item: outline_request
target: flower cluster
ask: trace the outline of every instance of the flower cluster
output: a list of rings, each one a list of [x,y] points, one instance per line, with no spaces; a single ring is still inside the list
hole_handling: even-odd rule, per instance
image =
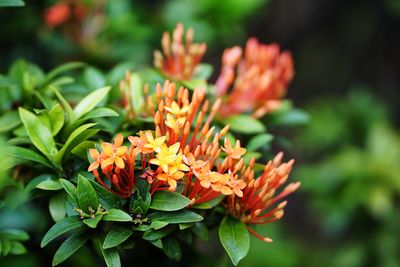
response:
[[[252,112],[253,117],[261,117],[266,113],[279,107],[281,98],[285,95],[287,86],[292,79],[294,74],[292,57],[289,52],[280,52],[280,47],[276,44],[272,44],[268,45],[259,43],[255,38],[250,38],[247,42],[243,58],[241,48],[237,46],[225,50],[222,57],[222,69],[216,84],[216,94],[219,96],[225,96],[220,112],[222,116],[226,116],[237,113]]]
[[[246,152],[238,140],[233,144],[226,138],[222,139],[228,131],[228,126],[217,132],[215,127],[210,127],[210,123],[219,109],[222,101],[218,100],[211,106],[205,98],[205,91],[201,89],[196,89],[190,98],[188,89],[181,87],[177,89],[176,84],[166,81],[163,86],[157,84],[155,98],[156,102],[149,111],[154,117],[154,130],[140,131],[137,136],[128,136],[130,146],[123,146],[123,138],[121,134],[117,135],[113,144],[105,142],[101,144],[101,153],[95,149],[90,149],[90,155],[93,161],[89,168],[101,184],[112,192],[126,198],[131,196],[136,179],[146,179],[149,184],[151,194],[159,190],[166,190],[179,192],[190,200],[190,205],[204,203],[223,195],[227,196],[224,204],[231,215],[238,218],[246,224],[257,224],[266,223],[279,219],[283,213],[284,202],[273,209],[269,208],[281,199],[298,188],[299,183],[289,184],[278,196],[273,197],[276,189],[286,182],[294,160],[281,164],[282,154],[278,154],[275,159],[266,165],[262,174],[258,178],[254,178],[254,168],[255,159],[250,160],[249,166],[245,164],[243,156]],[[259,237],[261,237],[250,228],[249,231]],[[100,167],[102,175],[97,171]],[[270,239],[261,238],[266,241]]]
[[[216,101],[211,107],[205,97],[205,91],[201,89],[196,89],[190,99],[188,90],[182,87],[177,90],[175,84],[166,81],[163,87],[157,84],[156,93],[156,103],[151,112],[154,116],[155,132],[149,131],[139,132],[138,136],[129,136],[130,146],[122,146],[123,139],[121,134],[117,135],[113,144],[107,143],[101,143],[102,153],[95,149],[90,150],[91,157],[94,161],[89,168],[102,185],[112,192],[124,197],[130,197],[136,177],[135,170],[136,158],[140,158],[139,176],[146,179],[151,185],[151,193],[160,190],[176,191],[179,183],[183,195],[187,196],[191,201],[192,205],[206,202],[222,194],[243,196],[242,190],[246,185],[236,174],[244,164],[242,156],[246,150],[241,148],[238,140],[233,148],[227,138],[222,147],[218,141],[228,132],[228,126],[216,133],[215,127],[210,128],[210,122],[219,108],[220,101]],[[226,156],[223,161],[219,160],[222,151]],[[103,175],[98,174],[98,167]]]
[[[162,39],[162,52],[157,49],[154,53],[154,64],[156,68],[160,70],[163,74],[172,79],[181,80],[189,80],[193,75],[198,64],[201,60],[206,50],[206,43],[193,43],[194,31],[190,27],[185,34],[183,25],[179,23],[174,30],[172,36],[172,44],[170,35],[168,32],[164,32]]]
[[[255,161],[253,159],[247,168],[243,168],[241,172],[241,178],[247,185],[241,197],[236,196],[228,197],[226,201],[228,212],[232,215],[248,225],[255,224],[266,224],[280,219],[284,214],[283,209],[286,205],[286,200],[277,204],[280,200],[296,190],[300,186],[300,182],[291,183],[286,186],[279,194],[275,196],[276,191],[287,181],[290,172],[294,163],[294,159],[286,163],[281,163],[283,155],[281,152],[276,155],[274,159],[264,166],[264,170],[259,177],[254,178],[254,171],[252,170]],[[255,231],[247,225],[247,230],[258,238],[267,242],[273,242],[270,238],[264,237],[255,232]]]

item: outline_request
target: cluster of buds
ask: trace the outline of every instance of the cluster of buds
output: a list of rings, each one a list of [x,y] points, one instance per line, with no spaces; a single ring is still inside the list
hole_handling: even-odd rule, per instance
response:
[[[268,45],[259,43],[256,38],[250,38],[247,42],[243,56],[242,48],[236,46],[225,50],[222,57],[222,67],[220,75],[216,83],[216,94],[219,96],[224,96],[222,106],[220,112],[222,116],[226,116],[237,113],[252,112],[253,117],[261,117],[266,113],[276,109],[280,106],[280,99],[285,95],[288,85],[294,76],[293,63],[292,58],[289,52],[280,52],[280,47],[276,44],[272,44]]]
[[[241,197],[233,196],[227,197],[226,202],[227,209],[230,214],[245,223],[249,232],[258,238],[266,242],[273,242],[270,238],[264,237],[254,231],[249,225],[266,224],[280,219],[284,213],[283,209],[286,205],[287,201],[280,202],[280,200],[296,190],[300,186],[300,182],[291,183],[286,186],[279,194],[275,195],[276,191],[287,181],[290,172],[294,163],[294,159],[286,163],[282,163],[283,152],[279,152],[274,159],[266,164],[263,171],[259,177],[255,178],[253,168],[255,162],[253,159],[247,168],[242,168],[240,175],[247,185]]]
[[[194,31],[190,27],[185,34],[183,25],[179,23],[174,30],[172,36],[172,44],[170,35],[168,32],[164,32],[162,38],[162,52],[157,49],[154,53],[154,64],[156,68],[160,70],[163,74],[172,79],[179,80],[189,80],[193,77],[196,67],[200,62],[206,50],[206,43],[193,43]]]

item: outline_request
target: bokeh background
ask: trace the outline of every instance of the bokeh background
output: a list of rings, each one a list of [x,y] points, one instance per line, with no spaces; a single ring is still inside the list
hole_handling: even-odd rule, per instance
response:
[[[254,239],[249,255],[239,266],[276,266],[281,267],[312,266],[352,267],[371,266],[400,267],[400,128],[400,0],[394,0],[246,0],[216,1],[212,0],[130,1],[126,0],[68,1],[64,2],[81,3],[86,7],[85,18],[80,18],[78,13],[60,25],[53,26],[46,17],[46,10],[57,2],[48,0],[26,1],[26,7],[0,9],[0,73],[5,73],[12,62],[20,58],[25,58],[48,70],[60,63],[76,60],[87,62],[105,72],[121,62],[138,69],[152,64],[152,52],[160,46],[160,37],[163,31],[172,29],[178,21],[195,29],[195,39],[208,43],[208,49],[204,61],[213,64],[217,75],[223,49],[235,45],[244,45],[247,38],[253,36],[265,43],[278,42],[283,49],[291,51],[295,62],[296,74],[286,96],[311,116],[308,124],[281,129],[268,129],[289,141],[278,143],[274,149],[285,149],[287,157],[296,158],[296,167],[290,179],[302,181],[302,188],[289,199],[286,215],[280,222],[264,226],[261,231],[275,240],[271,245]],[[21,224],[22,228],[39,223],[41,215],[39,210]],[[40,266],[40,260],[28,254],[32,266]],[[220,259],[219,266],[229,266],[229,259]],[[0,227],[16,218],[7,217],[10,221],[1,221]]]

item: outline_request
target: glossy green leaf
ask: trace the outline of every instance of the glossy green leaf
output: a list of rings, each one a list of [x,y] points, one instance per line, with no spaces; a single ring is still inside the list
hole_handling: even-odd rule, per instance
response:
[[[222,220],[222,221],[219,227],[219,237],[222,244],[224,248],[228,254],[233,264],[236,266],[239,262],[242,259],[246,256],[249,250],[250,246],[250,240],[248,231],[244,223],[237,220],[228,216]]]
[[[72,149],[71,146],[72,143],[76,141],[87,129],[95,125],[95,123],[89,123],[81,126],[74,130],[68,138],[64,145],[56,155],[54,160],[56,165],[61,165],[63,158],[64,154],[69,150]],[[85,140],[80,140],[83,141]]]
[[[273,136],[270,134],[263,133],[255,136],[252,138],[251,138],[246,147],[249,151],[253,151],[258,149],[264,147],[268,146],[273,139]]]
[[[57,88],[53,86],[49,86],[51,89],[55,94],[58,99],[65,110],[68,116],[67,116],[69,121],[71,121],[73,118],[74,114],[72,109],[69,103],[68,102],[57,89]]]
[[[149,215],[149,218],[154,221],[158,221],[170,223],[184,223],[195,222],[203,220],[203,217],[196,213],[192,211],[186,210],[178,210],[180,211],[164,212],[160,211],[154,212]]]
[[[64,124],[65,116],[64,117],[64,112],[60,104],[56,104],[48,113],[48,116],[51,127],[52,135],[54,136],[60,131]]]
[[[78,206],[77,195],[77,190],[76,186],[69,181],[64,179],[59,179],[61,185],[70,197],[76,206]]]
[[[91,149],[95,147],[95,142],[91,141],[83,141],[78,145],[74,147],[71,151],[72,154],[84,160],[87,160],[88,156],[88,152],[90,148]]]
[[[168,236],[164,238],[163,237],[162,242],[163,250],[167,256],[171,259],[178,261],[181,259],[181,249],[179,244],[175,237],[171,236]]]
[[[266,131],[264,130],[266,130],[263,124],[258,120],[248,115],[234,115],[226,118],[224,121],[225,124],[230,125],[230,129],[237,132],[247,134],[261,133]]]
[[[78,233],[73,235],[63,242],[62,244],[58,249],[53,257],[52,266],[55,266],[61,263],[71,256],[74,253],[82,246],[86,243],[90,236],[86,233]]]
[[[17,111],[8,111],[10,112],[3,113],[0,117],[0,133],[5,133],[15,128],[21,124],[21,119],[20,121],[19,115]]]
[[[164,228],[156,230],[151,229],[145,232],[143,236],[143,239],[149,241],[155,241],[164,237],[171,233],[172,231],[176,229],[177,228],[173,226],[169,226]]]
[[[43,238],[40,246],[43,247],[56,238],[68,232],[79,228],[83,226],[83,222],[80,220],[79,216],[76,216],[72,217],[67,217],[59,221],[50,228]]]
[[[119,245],[129,238],[133,233],[132,229],[130,229],[122,227],[114,227],[107,235],[104,241],[103,245],[103,249],[106,249],[114,247]]]
[[[47,167],[52,168],[52,166],[47,159],[42,156],[34,151],[34,150],[21,147],[13,146],[6,146],[4,150],[6,150],[4,154],[14,158],[17,158],[29,161],[31,161],[39,163]]]
[[[40,182],[40,183],[36,185],[36,188],[44,190],[49,190],[53,191],[62,189],[62,187],[60,183],[57,179],[46,179]]]
[[[90,182],[83,176],[79,174],[78,176],[77,193],[77,199],[79,206],[79,208],[85,212],[90,214],[92,210],[97,210],[99,203],[97,194]]]
[[[98,224],[101,220],[103,216],[102,214],[99,214],[97,215],[93,218],[88,218],[83,220],[83,223],[90,227],[91,228],[96,228]]]
[[[159,191],[154,193],[152,197],[151,202],[150,208],[155,210],[166,211],[174,211],[182,209],[185,207],[190,204],[190,200],[185,197],[182,195],[174,192],[166,191],[162,190],[164,191]]]
[[[95,189],[99,197],[99,201],[102,206],[103,207],[108,210],[114,208],[119,208],[121,199],[120,197],[112,193],[99,184],[92,180],[89,180],[92,185]]]
[[[118,209],[109,209],[111,210],[107,210],[107,214],[104,215],[103,220],[106,221],[114,221],[127,222],[132,221],[132,219],[130,215],[123,211]]]
[[[106,97],[109,92],[111,88],[112,87],[104,87],[94,91],[82,99],[77,105],[74,110],[75,119],[77,119],[92,110]]]
[[[87,113],[83,116],[82,116],[81,120],[85,120],[97,118],[108,117],[112,117],[119,116],[118,112],[110,108],[103,107],[99,107]]]
[[[62,220],[66,215],[66,197],[65,192],[61,192],[54,195],[50,198],[49,204],[49,208],[50,214],[54,221],[57,221],[55,222]]]
[[[107,267],[119,267],[121,266],[120,257],[117,249],[116,248],[112,248],[104,249],[99,241],[99,244],[98,244],[101,251],[104,259],[106,263]]]
[[[19,111],[20,117],[28,133],[30,139],[35,146],[44,154],[51,160],[52,160],[57,152],[57,149],[50,129],[45,126],[38,117],[31,112],[21,107],[20,106]]]
[[[218,196],[206,202],[205,202],[198,204],[192,206],[192,208],[199,209],[210,209],[218,205],[225,197],[226,196],[222,194]]]

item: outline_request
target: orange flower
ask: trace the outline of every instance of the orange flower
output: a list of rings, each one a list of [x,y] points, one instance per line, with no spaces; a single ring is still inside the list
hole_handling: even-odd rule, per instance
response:
[[[89,151],[90,157],[94,160],[87,170],[92,172],[101,185],[110,191],[122,197],[130,197],[135,182],[134,169],[134,163],[136,155],[132,158],[128,152],[128,148],[126,146],[122,146],[123,142],[123,138],[122,134],[118,134],[114,139],[113,144],[105,142],[101,143],[102,150],[100,154],[97,149],[90,149]],[[111,186],[107,185],[100,174],[97,169],[101,166],[101,173],[111,182]]]
[[[254,159],[241,173],[241,177],[233,181],[236,185],[233,190],[243,190],[243,192],[229,197],[226,202],[229,213],[246,224],[249,231],[258,238],[267,242],[271,242],[271,239],[262,236],[255,232],[249,225],[269,223],[280,219],[283,215],[283,209],[286,205],[286,201],[278,203],[280,200],[296,190],[300,186],[299,182],[289,184],[275,196],[276,191],[287,181],[290,172],[294,163],[294,159],[286,163],[281,163],[283,152],[277,154],[275,158],[266,165],[263,172],[258,178],[254,178],[254,172],[252,169],[254,165]],[[242,182],[246,182],[247,186],[243,186]]]
[[[157,49],[154,53],[154,66],[158,69],[165,75],[170,78],[178,80],[190,80],[195,72],[196,67],[200,62],[206,50],[206,43],[193,43],[194,30],[190,28],[186,31],[186,40],[184,40],[184,30],[183,26],[180,22],[174,30],[172,36],[172,44],[170,35],[168,32],[164,32],[162,39],[162,52]]]
[[[260,43],[254,38],[250,38],[247,42],[245,49],[244,57],[242,59],[242,49],[238,46],[224,50],[222,61],[222,69],[219,77],[216,82],[217,96],[225,96],[220,112],[222,116],[227,116],[238,113],[251,112],[254,117],[260,117],[280,106],[280,99],[285,95],[287,87],[292,79],[294,74],[292,57],[289,52],[280,52],[279,46],[276,44],[265,45]]]
[[[103,150],[103,159],[101,165],[102,169],[106,168],[108,166],[115,164],[118,168],[123,169],[125,166],[124,160],[126,153],[128,149],[126,146],[121,146],[123,142],[123,138],[122,134],[118,134],[115,138],[114,140],[114,144],[112,144],[105,142],[102,143],[101,146]]]

